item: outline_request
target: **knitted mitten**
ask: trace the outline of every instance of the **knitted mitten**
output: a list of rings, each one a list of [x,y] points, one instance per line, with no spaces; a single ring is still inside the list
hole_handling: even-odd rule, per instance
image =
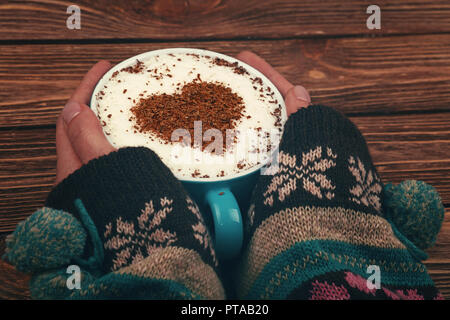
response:
[[[161,161],[154,152],[146,148],[124,148],[105,156],[91,161],[65,179],[51,191],[46,202],[46,206],[21,223],[7,241],[6,258],[20,270],[32,273],[31,290],[32,296],[36,298],[198,298],[219,299],[224,298],[224,291],[217,274],[217,262],[208,231],[196,204],[191,200],[181,184]],[[71,263],[81,269],[81,284],[79,289],[70,290],[66,284],[70,274],[65,271]]]
[[[369,298],[382,299],[432,299],[441,297],[420,260],[425,254],[405,237],[397,238],[401,233],[393,228],[385,216],[383,186],[371,159],[364,139],[354,124],[338,112],[330,108],[322,106],[312,106],[295,112],[287,121],[280,145],[278,158],[279,170],[274,176],[260,176],[252,198],[247,220],[247,242],[239,270],[238,293],[241,298],[260,299],[365,299]]]
[[[395,185],[388,183],[384,189],[384,202],[385,216],[396,228],[407,240],[411,242],[417,247],[421,249],[426,249],[434,245],[438,234],[441,228],[444,217],[445,210],[439,195],[437,191],[431,186],[422,181],[410,180],[406,180],[399,184]]]

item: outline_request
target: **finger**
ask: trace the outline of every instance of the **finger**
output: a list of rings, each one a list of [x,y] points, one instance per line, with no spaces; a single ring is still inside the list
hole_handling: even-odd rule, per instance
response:
[[[104,134],[100,123],[97,117],[89,107],[83,104],[80,104],[75,101],[69,101],[66,105],[62,112],[62,116],[66,126],[67,135],[74,151],[78,156],[82,163],[84,164],[95,158],[108,154],[116,149],[109,143]]]
[[[307,107],[311,103],[311,99],[309,93],[303,86],[297,85],[295,86],[287,80],[263,59],[250,51],[243,51],[236,57],[240,60],[254,67],[263,73],[278,89],[282,94],[285,100],[286,109],[288,116],[303,107]]]
[[[112,66],[108,61],[102,60],[95,64],[88,72],[84,77],[80,84],[71,97],[70,100],[75,101],[81,104],[85,104],[89,105],[92,94],[96,85],[101,78]]]
[[[63,180],[69,175],[81,167],[82,164],[80,160],[73,149],[70,141],[67,135],[66,131],[65,124],[61,116],[58,119],[56,129],[56,139],[57,161],[56,179],[55,184],[57,184]]]
[[[277,88],[284,97],[286,98],[287,92],[294,86],[269,64],[263,59],[257,55],[252,52],[248,51],[243,51],[237,55],[237,59],[238,59],[248,64],[258,70],[266,76]]]
[[[288,117],[291,114],[295,113],[298,109],[307,107],[310,105],[311,101],[308,91],[303,87],[298,85],[293,87],[287,92],[285,99],[285,104]]]

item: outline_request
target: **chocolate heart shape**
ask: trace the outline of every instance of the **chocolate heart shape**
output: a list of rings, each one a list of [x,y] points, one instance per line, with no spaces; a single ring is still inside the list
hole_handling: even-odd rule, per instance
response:
[[[166,142],[171,142],[172,132],[177,129],[187,129],[192,137],[194,137],[194,121],[201,121],[202,125],[202,136],[207,129],[216,129],[221,131],[222,137],[226,137],[226,130],[234,128],[243,115],[244,106],[243,99],[222,83],[201,81],[199,74],[194,81],[185,84],[177,89],[177,93],[171,95],[166,93],[155,95],[151,95],[145,98],[141,98],[136,105],[131,108],[134,117],[131,119],[136,122],[135,129],[141,132],[151,132]]]

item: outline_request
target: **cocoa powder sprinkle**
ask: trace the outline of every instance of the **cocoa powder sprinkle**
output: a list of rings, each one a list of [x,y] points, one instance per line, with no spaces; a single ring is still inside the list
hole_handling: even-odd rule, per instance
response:
[[[243,116],[244,106],[243,99],[235,93],[229,88],[220,83],[207,82],[201,81],[197,78],[192,82],[186,84],[182,87],[181,92],[170,95],[165,93],[150,96],[146,98],[142,98],[130,109],[139,132],[151,132],[166,142],[171,142],[171,138],[173,131],[180,128],[188,130],[191,136],[191,142],[194,142],[194,121],[202,121],[202,134],[209,129],[217,129],[221,131],[223,137],[226,137],[226,130],[235,128],[236,125]],[[207,141],[203,145],[203,149],[212,142]],[[223,149],[225,150],[226,141],[224,141]]]
[[[136,62],[134,65],[124,68],[123,68],[119,71],[123,72],[134,73],[138,73],[142,72],[145,66],[145,65],[142,61],[136,60]],[[113,73],[113,77],[115,76]]]
[[[245,74],[249,74],[247,70],[243,67],[238,65],[238,62],[236,62],[232,63],[224,59],[219,58],[215,58],[213,61],[213,64],[220,66],[224,66],[232,68],[234,72],[235,73],[240,75]]]

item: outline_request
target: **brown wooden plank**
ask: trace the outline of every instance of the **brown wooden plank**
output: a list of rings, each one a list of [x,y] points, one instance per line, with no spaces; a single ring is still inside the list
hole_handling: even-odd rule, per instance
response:
[[[115,63],[136,54],[165,47],[199,47],[234,55],[245,49],[250,49],[261,55],[277,68],[292,82],[302,84],[309,89],[314,102],[327,104],[347,113],[393,112],[427,110],[450,110],[450,35],[435,35],[362,39],[357,38],[335,39],[217,42],[155,44],[49,45],[0,46],[0,127],[33,126],[54,124],[58,113],[82,77],[95,62],[101,59],[107,59]]]
[[[445,204],[450,204],[450,113],[422,115],[424,114],[398,116],[379,116],[355,117],[351,118],[362,132],[369,146],[373,160],[384,182],[398,183],[406,179],[414,179],[426,181],[437,188]]]
[[[429,272],[434,282],[446,299],[450,299],[450,208],[446,208],[444,221],[436,243],[434,247],[427,250],[429,257],[425,262]]]
[[[433,248],[428,250],[429,258],[425,263],[434,282],[446,299],[450,299],[450,209],[446,209],[445,220],[436,244]],[[10,265],[0,259],[0,299],[29,299],[30,295],[28,287],[29,276],[17,271]],[[0,257],[4,251],[4,239],[7,234],[0,234]]]
[[[8,264],[2,260],[0,260],[0,300],[27,300],[31,299],[29,289],[29,276],[15,270],[14,267]]]
[[[450,299],[450,208],[447,208],[446,211],[444,221],[436,243],[434,247],[427,250],[429,257],[425,262],[426,265],[433,280],[446,299]]]
[[[446,213],[442,227],[441,231],[438,236],[435,246],[427,250],[429,257],[425,262],[431,267],[435,267],[438,271],[440,266],[446,265],[448,273],[447,276],[449,276],[447,279],[450,280],[450,212],[450,208],[446,208]],[[450,288],[450,282],[449,283],[449,290]]]
[[[450,205],[450,113],[445,113],[418,115],[363,117],[355,117],[351,118],[360,128],[367,140],[373,159],[384,181],[399,182],[406,179],[418,179],[423,180],[435,186],[440,193],[445,205]],[[48,192],[51,188],[54,180],[56,162],[54,128],[46,129],[14,130],[6,130],[0,131],[0,232],[8,232],[13,230],[18,222],[22,220],[42,205]]]
[[[0,228],[1,232],[14,229],[14,226],[24,218],[24,212],[31,213],[37,208],[42,206],[47,194],[51,187],[55,177],[56,160],[55,137],[55,129],[46,129],[7,131],[0,131]]]
[[[0,300],[10,299],[11,300],[19,300],[30,299],[30,294],[28,284],[30,278],[29,275],[24,274],[15,270],[15,268],[1,259],[5,249],[5,242],[6,234],[0,234]]]
[[[381,30],[369,30],[366,25],[366,21],[369,16],[366,11],[371,2],[358,0],[337,1],[333,0],[304,0],[272,0],[268,1],[252,0],[187,0],[161,0],[147,1],[127,0],[75,1],[81,9],[81,30],[69,30],[66,25],[66,19],[70,16],[65,12],[71,2],[42,1],[3,1],[0,7],[0,39],[9,40],[38,39],[175,39],[224,39],[253,37],[264,38],[328,35],[381,34],[437,33],[450,31],[450,3],[445,0],[429,0],[425,2],[421,0],[379,0],[375,3],[381,8]]]
[[[13,299],[17,300],[30,299],[30,295],[28,287],[29,276],[18,271],[12,266],[6,262],[1,259],[5,249],[5,239],[7,234],[0,234],[0,296],[0,300],[8,299],[12,300]]]

